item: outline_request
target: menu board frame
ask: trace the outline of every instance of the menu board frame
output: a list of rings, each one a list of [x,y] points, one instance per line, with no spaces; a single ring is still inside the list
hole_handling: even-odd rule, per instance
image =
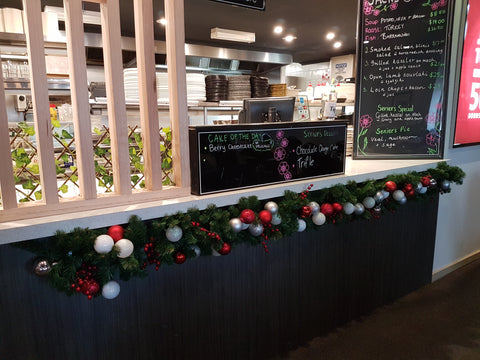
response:
[[[353,159],[442,159],[444,152],[448,85],[453,14],[453,0],[443,0],[436,2],[429,0],[414,1],[410,0],[360,0],[357,15],[357,78],[353,148]],[[368,65],[373,64],[369,58],[371,54],[372,42],[368,43],[366,36],[370,35],[370,31],[379,33],[383,31],[388,33],[383,38],[389,40],[392,34],[391,43],[385,42],[385,48],[391,45],[391,51],[385,51],[383,60],[391,64],[409,61],[427,62],[427,57],[422,58],[422,51],[413,52],[412,60],[406,56],[395,57],[397,53],[394,49],[397,34],[389,33],[380,25],[375,28],[366,22],[364,5],[373,2],[372,12],[378,9],[385,10],[394,4],[397,17],[402,16],[409,19],[415,17],[417,22],[404,23],[407,30],[399,30],[405,33],[410,32],[411,38],[401,38],[406,43],[399,43],[402,47],[411,43],[417,48],[417,43],[411,40],[418,33],[423,37],[427,36],[427,28],[414,12],[403,15],[407,6],[437,6],[441,3],[442,8],[446,10],[446,15],[443,23],[444,35],[435,40],[435,45],[442,44],[443,61],[429,63],[439,66],[427,70],[421,67],[420,76],[426,78],[432,74],[438,77],[428,84],[426,82],[417,88],[417,84],[412,72],[408,74],[412,80],[413,89],[409,92],[392,92],[392,96],[398,97],[400,103],[412,104],[398,110],[397,104],[393,102],[385,106],[377,100],[387,96],[387,87],[372,87],[377,75]],[[424,104],[429,104],[426,110],[416,110]],[[437,101],[432,111],[433,92]],[[418,24],[419,29],[411,29],[412,24]],[[389,105],[394,112],[387,116]],[[380,10],[377,14],[379,20],[383,16]],[[419,102],[418,106],[414,107],[413,101]],[[399,23],[394,21],[392,29]],[[391,66],[392,70],[401,66]],[[402,111],[412,111],[410,115]],[[420,42],[419,47],[427,45]],[[431,11],[425,7],[422,11]],[[384,124],[395,124],[388,127]],[[408,87],[408,81],[403,78]],[[421,91],[428,95],[424,97]],[[427,14],[423,18],[428,19]]]
[[[227,125],[220,126],[210,125],[189,127],[191,182],[191,193],[197,195],[201,195],[294,181],[344,174],[345,169],[347,121],[336,120],[325,122],[312,121]]]
[[[471,16],[469,18],[467,9],[472,0],[469,0],[465,3],[462,2],[461,15],[461,28],[459,32],[459,41],[457,63],[458,64],[456,74],[455,88],[454,93],[458,95],[455,98],[454,114],[455,118],[452,144],[453,148],[480,145],[480,131],[470,131],[466,128],[461,128],[466,125],[465,123],[468,110],[461,111],[461,106],[470,106],[469,101],[471,98],[471,93],[468,93],[469,85],[473,83],[473,64],[466,64],[465,60],[467,56],[472,54],[466,54],[467,46],[471,52],[473,43],[466,45],[466,42],[475,40],[468,37],[474,34],[465,30],[470,22],[470,30],[473,25],[477,31],[480,27],[480,18]],[[459,140],[459,129],[463,133],[462,138],[468,131],[468,136],[477,135],[477,139]],[[480,13],[480,1],[476,6],[475,11]],[[477,120],[479,124],[474,130],[480,129],[480,119]],[[462,94],[462,85],[464,90],[467,90],[466,95]],[[480,69],[479,63],[475,69]],[[463,96],[469,97],[464,101]],[[474,26],[471,22],[476,22]],[[480,95],[480,90],[476,93]],[[479,77],[477,73],[475,77]],[[476,111],[477,115],[480,111]],[[477,72],[480,70],[474,70]]]
[[[242,7],[244,7],[257,10],[264,11],[265,11],[266,1],[264,0],[210,0],[212,1]]]

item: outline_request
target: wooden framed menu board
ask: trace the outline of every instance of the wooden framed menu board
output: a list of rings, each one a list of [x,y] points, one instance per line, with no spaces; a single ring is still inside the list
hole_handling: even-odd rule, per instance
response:
[[[443,158],[443,134],[446,100],[452,11],[451,0],[362,0],[359,10],[359,28],[357,82],[357,98],[355,116],[354,145],[353,157],[357,159],[392,158]]]

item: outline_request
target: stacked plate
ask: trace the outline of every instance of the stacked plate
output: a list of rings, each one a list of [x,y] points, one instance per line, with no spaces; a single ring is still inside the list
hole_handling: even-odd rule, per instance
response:
[[[139,97],[138,77],[138,73],[136,68],[127,68],[129,69],[124,69],[124,82],[125,96],[127,101],[138,101]]]
[[[168,77],[168,73],[164,72],[157,72],[156,75],[157,100],[159,102],[168,103],[169,101],[169,96]]]
[[[228,78],[224,75],[209,75],[205,77],[206,91],[206,95],[207,101],[216,102],[228,99]]]
[[[286,93],[287,87],[285,83],[281,83],[283,84],[270,84],[269,87],[270,96],[275,97],[282,97],[286,96]]]
[[[187,89],[187,101],[206,101],[205,76],[202,74],[187,73],[186,77]]]
[[[243,101],[244,98],[251,98],[251,92],[250,75],[240,75],[238,76],[230,76],[228,79],[228,100],[237,101]]]
[[[269,87],[268,82],[268,78],[264,77],[253,76],[250,78],[251,86],[251,95],[253,98],[264,97],[268,97],[268,91]]]

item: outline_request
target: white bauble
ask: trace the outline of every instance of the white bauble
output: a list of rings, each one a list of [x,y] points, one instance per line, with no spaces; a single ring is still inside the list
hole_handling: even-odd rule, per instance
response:
[[[119,295],[120,289],[120,285],[115,281],[108,281],[102,288],[102,296],[107,299],[113,299]]]
[[[312,214],[313,215],[314,215],[320,212],[320,206],[317,202],[313,201],[308,204],[309,208],[310,207]]]
[[[365,209],[364,205],[362,203],[358,203],[354,205],[355,209],[354,211],[356,215],[362,215],[364,213]]]
[[[124,258],[128,257],[132,254],[134,250],[134,246],[132,242],[130,240],[126,239],[119,239],[115,244],[115,246],[118,250],[119,251],[117,255],[120,258]]]
[[[326,218],[324,214],[320,212],[313,215],[312,216],[312,220],[314,224],[319,225],[319,226],[324,224],[326,222]]]
[[[352,203],[348,202],[347,201],[344,205],[343,203],[343,210],[346,215],[350,215],[354,213],[355,209],[355,207]]]
[[[112,249],[114,245],[114,241],[112,237],[106,234],[103,234],[98,236],[95,240],[94,244],[94,248],[97,253],[104,254],[109,253]]]
[[[249,231],[251,235],[255,236],[259,236],[263,233],[264,229],[263,225],[261,224],[253,224],[253,223],[249,225]]]
[[[249,228],[250,224],[247,224],[242,222],[241,226],[241,230],[245,230]]]
[[[169,227],[166,231],[166,235],[167,239],[171,242],[175,242],[179,241],[182,237],[183,236],[183,232],[181,228],[178,226],[172,226],[174,227]]]
[[[272,215],[272,217],[271,224],[274,225],[280,225],[281,223],[281,216],[280,218],[279,214],[276,214]]]
[[[192,250],[195,252],[195,256],[198,257],[201,255],[201,251],[199,247],[196,245],[191,245],[190,248]]]
[[[229,223],[232,229],[235,233],[242,231],[242,221],[238,218],[234,218],[230,219]]]
[[[376,204],[376,202],[374,198],[372,197],[365,197],[363,200],[363,204],[365,207],[365,208],[369,209],[373,208]]]
[[[268,211],[273,215],[278,213],[278,204],[272,201],[268,201],[264,206],[264,209]]]
[[[395,190],[393,193],[393,198],[397,201],[402,201],[403,198],[405,198],[405,193],[401,190]]]
[[[298,230],[296,231],[300,232],[303,232],[306,228],[306,222],[302,219],[297,219],[298,221]]]

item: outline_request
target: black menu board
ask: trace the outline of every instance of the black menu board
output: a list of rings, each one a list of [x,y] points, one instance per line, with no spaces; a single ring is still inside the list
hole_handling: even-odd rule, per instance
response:
[[[451,0],[363,0],[359,10],[359,35],[358,54],[356,122],[354,136],[354,158],[360,159],[371,158],[443,158],[443,133],[446,99],[451,23]]]
[[[247,124],[224,126],[197,126],[189,128],[192,193],[197,195],[270,184],[344,173],[346,133],[346,122],[340,121],[315,122]]]

